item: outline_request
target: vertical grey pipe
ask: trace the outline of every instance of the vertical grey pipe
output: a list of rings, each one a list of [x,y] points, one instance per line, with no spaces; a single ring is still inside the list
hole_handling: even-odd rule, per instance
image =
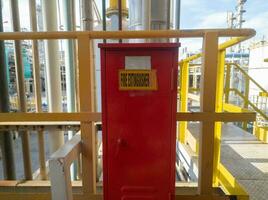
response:
[[[143,29],[146,30],[150,30],[151,28],[151,0],[142,0],[142,17]]]
[[[176,0],[175,15],[175,28],[176,30],[180,30],[180,23],[181,9],[181,0]],[[177,42],[179,42],[179,38],[177,38]]]
[[[106,31],[106,0],[102,0],[102,18],[103,16],[102,20],[103,26],[103,31]],[[105,40],[104,38],[103,43],[106,43],[106,39]]]
[[[170,19],[171,13],[170,15],[171,11],[171,0],[167,0],[167,21],[166,25],[167,25],[166,29],[169,30],[170,28]]]
[[[180,23],[181,9],[181,0],[176,0],[175,16],[175,22],[176,20],[175,25],[175,29],[179,30],[180,28]]]
[[[24,73],[24,69],[21,51],[21,41],[16,40],[14,43],[15,43],[15,55],[16,71],[16,75],[18,99],[19,109],[22,112],[27,112],[26,99],[25,90]],[[30,150],[29,137],[29,133],[27,132],[21,132],[22,142],[22,149],[24,165],[24,171],[25,179],[30,180],[32,179],[32,174],[31,157]],[[12,19],[13,31],[15,32],[19,32],[20,30],[20,24],[18,4],[18,0],[10,0]]]
[[[122,31],[122,0],[118,0],[118,30],[121,31]],[[122,43],[122,39],[119,39],[119,43]]]
[[[83,30],[92,31],[94,26],[93,9],[93,0],[82,0],[82,14]],[[94,100],[95,110],[97,110],[97,105],[96,84],[96,75],[95,73],[93,77],[94,87]],[[95,64],[93,66],[93,71],[96,72],[96,68]],[[93,56],[93,62],[94,64],[95,62],[95,56]],[[93,52],[95,52],[94,50],[94,46],[92,46]]]
[[[39,57],[38,46],[38,41],[33,39],[32,43],[33,71],[34,86],[35,96],[35,100],[36,112],[42,112],[42,97],[41,88],[40,67]],[[45,149],[44,138],[44,132],[39,130],[38,135],[38,141],[39,155],[40,175],[41,180],[45,180],[47,179],[46,166]],[[32,31],[35,32],[37,31],[36,7],[36,0],[29,0],[30,21]]]
[[[2,147],[3,163],[4,178],[8,180],[14,180],[16,179],[16,175],[14,159],[13,143],[12,134],[9,132],[5,131],[5,132],[0,133],[1,137],[1,142],[0,146]],[[8,112],[10,111],[9,102],[8,83],[7,76],[6,77],[8,66],[6,66],[5,57],[5,51],[4,42],[2,39],[0,42],[0,84],[0,112]],[[2,13],[2,1],[0,1],[0,32],[3,32],[3,25],[2,20],[3,22]]]
[[[64,61],[65,65],[66,77],[66,85],[67,107],[67,111],[70,112],[76,112],[76,94],[75,92],[76,88],[75,79],[75,75],[74,44],[74,40],[64,40],[63,43],[65,55],[65,59]],[[74,12],[74,4],[73,0],[65,1],[67,0],[62,0],[62,5],[63,7],[62,11],[63,25],[64,31],[74,31],[75,29]],[[71,176],[72,180],[76,180],[77,176],[77,162],[75,162],[71,167]],[[68,134],[69,139],[75,134],[73,131],[69,131]]]
[[[93,24],[94,20],[93,17],[93,12],[92,8],[93,8],[92,0],[82,0],[82,6],[81,4],[82,10],[82,18],[83,30],[93,30]]]
[[[68,112],[74,112],[76,111],[75,88],[75,71],[74,50],[74,41],[72,40],[66,40],[65,42],[64,40],[65,52],[65,58],[66,78],[66,82],[67,102],[67,108]],[[63,10],[63,15],[64,19],[63,24],[65,32],[66,31],[74,31],[74,22],[75,24],[73,17],[74,9],[73,11],[74,4],[73,6],[73,1],[68,1],[62,0]]]
[[[170,25],[171,19],[170,21],[171,13],[171,0],[167,0],[167,16],[166,29],[169,30],[170,29]],[[170,39],[167,39],[167,42],[170,42]]]

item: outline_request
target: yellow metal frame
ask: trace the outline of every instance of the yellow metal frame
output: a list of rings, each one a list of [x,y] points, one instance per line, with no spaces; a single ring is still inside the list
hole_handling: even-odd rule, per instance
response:
[[[237,89],[231,88],[226,90],[229,90],[229,92],[233,92],[237,95],[242,99],[248,103],[248,105],[250,105],[254,110],[256,112],[266,120],[268,120],[268,116],[255,105],[239,91]],[[230,110],[231,112],[235,112],[235,110]],[[234,106],[233,108],[235,108]]]
[[[226,103],[224,103],[223,106],[223,110],[229,112],[236,112],[240,113],[247,112],[252,112],[248,109],[246,109],[232,104]]]
[[[218,112],[223,112],[223,106],[224,86],[224,74],[225,60],[225,56],[226,52],[225,49],[221,49],[218,53],[217,81],[216,96],[216,100],[215,111]],[[213,179],[213,183],[216,184],[218,183],[218,178],[220,159],[220,152],[221,136],[221,132],[222,126],[221,122],[217,122],[215,123],[214,146],[214,160],[213,175],[214,173]]]
[[[180,100],[179,111],[182,112],[187,112],[188,102],[188,93],[189,75],[189,62],[187,61],[180,63],[180,85],[179,96]],[[178,125],[178,129],[179,131],[178,136],[178,140],[182,143],[184,144],[185,142],[187,131],[187,122],[180,122]]]
[[[268,127],[264,127],[256,125],[254,125],[254,135],[260,140],[266,143],[268,143]]]
[[[233,195],[233,194],[237,195],[238,198],[236,199],[241,200],[249,200],[249,197],[244,188],[241,186],[240,185],[228,170],[220,163],[219,166],[218,175],[218,179],[219,183],[223,188],[224,192],[229,195]]]
[[[239,199],[248,199],[248,196],[244,189],[237,183],[235,179],[228,171],[220,162],[220,152],[221,130],[221,123],[217,121],[214,125],[214,150],[213,179],[213,183],[215,186],[222,185],[229,194],[234,194],[239,195]],[[216,97],[215,112],[223,112],[223,110],[227,109],[232,112],[240,112],[241,114],[242,109],[239,109],[230,104],[225,104],[223,99],[224,95],[224,86],[225,64],[225,49],[245,40],[245,38],[241,37],[237,37],[223,43],[218,46],[218,59],[216,91]],[[180,68],[180,103],[180,110],[185,112],[187,109],[188,95],[189,87],[188,89],[189,65],[190,62],[199,58],[202,57],[203,53],[200,53],[189,57],[179,62]],[[187,122],[180,122],[179,127],[179,139],[181,143],[185,143],[185,139],[187,136]],[[246,112],[251,112],[247,109],[246,109],[249,103],[247,101],[244,105],[243,113]],[[229,95],[229,91],[226,91],[225,102],[228,102]],[[230,77],[230,68],[227,68],[227,78],[225,79],[230,80],[228,77]],[[230,82],[227,82],[226,85],[230,85]],[[199,144],[196,144],[197,148],[199,148]],[[247,73],[244,74],[247,75]]]
[[[257,98],[262,97],[267,98],[268,96],[268,92],[259,84],[253,78],[248,75],[246,71],[241,68],[237,63],[226,63],[226,72],[225,93],[225,99],[224,110],[228,112],[247,112],[249,106],[263,118],[268,121],[268,116],[260,109],[254,103],[249,100],[249,84],[252,83],[257,86],[258,89],[260,90],[259,95]],[[243,94],[239,91],[236,89],[230,87],[230,75],[231,67],[233,67],[238,70],[244,75],[246,84],[245,85],[245,94]],[[267,132],[265,127],[259,127],[259,123],[254,123],[254,127],[253,134],[260,140],[264,142],[268,143],[268,132]],[[243,108],[234,105],[228,104],[230,91],[231,92],[233,92],[242,99],[244,103]],[[247,129],[247,123],[245,122],[243,123],[243,127],[246,131]]]
[[[260,91],[259,96],[264,97],[268,97],[268,92],[261,92]]]
[[[201,94],[202,100],[202,112],[194,114],[190,113],[179,113],[176,120],[183,121],[202,121],[204,126],[201,132],[201,137],[206,139],[201,140],[200,145],[199,162],[199,178],[198,191],[192,194],[177,194],[175,199],[198,199],[202,200],[209,199],[226,199],[226,197],[220,196],[215,196],[213,192],[213,178],[215,175],[215,165],[219,171],[219,163],[214,162],[218,160],[219,152],[218,154],[219,144],[217,141],[213,147],[210,143],[214,143],[214,139],[219,137],[214,125],[216,121],[229,121],[252,120],[256,116],[252,113],[242,114],[216,112],[217,107],[216,98],[218,93],[217,89],[222,83],[218,82],[216,77],[218,72],[217,65],[218,55],[217,50],[219,37],[239,37],[226,43],[224,47],[234,45],[255,35],[254,29],[197,29],[199,30],[159,31],[125,31],[107,32],[99,31],[77,32],[32,32],[0,33],[0,40],[31,40],[54,39],[77,39],[78,47],[79,104],[80,112],[77,116],[69,113],[57,114],[47,113],[47,119],[52,118],[56,121],[61,115],[61,120],[65,119],[81,121],[82,157],[82,179],[83,185],[82,189],[83,193],[79,195],[75,195],[73,199],[102,199],[102,195],[96,193],[96,166],[95,137],[94,120],[99,119],[99,114],[95,115],[94,112],[95,105],[94,98],[94,82],[92,42],[93,39],[125,39],[148,38],[190,38],[195,37],[203,38],[203,54],[198,56],[203,58],[203,71],[202,76],[203,80],[209,79],[209,82],[203,81]],[[23,121],[43,121],[42,115],[37,114],[35,120],[33,115],[19,114],[1,114],[0,121],[9,121],[14,122],[21,115],[23,115]],[[0,193],[1,200],[16,198],[20,196],[24,199],[48,199],[51,197],[46,194],[26,194],[25,192],[20,194]],[[85,122],[82,117],[83,113],[88,113]],[[180,98],[187,99],[184,92]]]

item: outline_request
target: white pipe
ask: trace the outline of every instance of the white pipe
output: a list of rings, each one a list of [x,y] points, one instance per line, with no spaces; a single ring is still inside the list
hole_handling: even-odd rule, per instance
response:
[[[144,30],[150,30],[151,28],[151,0],[142,0],[142,18]]]
[[[76,94],[75,93],[75,72],[74,51],[74,41],[72,40],[65,40],[63,44],[64,45],[65,59],[66,80],[66,86],[67,106],[67,111],[70,112],[75,112],[76,110],[76,106],[75,108],[76,103],[75,98]],[[73,2],[72,0],[70,1],[62,0],[62,3],[63,7],[62,11],[63,27],[64,31],[74,31],[74,26],[75,24],[73,16],[74,12],[73,7]]]
[[[174,21],[174,10],[170,9],[174,7],[174,0],[129,0],[129,26],[130,30],[159,30],[163,29],[164,30],[168,28],[172,28],[172,23],[170,23]],[[153,39],[145,41],[152,41],[156,42],[163,41],[168,41],[165,39]],[[134,40],[132,39],[131,41],[140,42],[145,40]]]
[[[65,40],[64,39],[63,44],[65,55],[65,61],[66,83],[66,87],[67,107],[67,112],[76,112],[76,95],[75,72],[74,51],[74,41],[72,40]],[[63,19],[63,27],[64,31],[74,31],[75,29],[74,4],[73,0],[68,1],[64,0],[61,0],[61,4],[63,7],[61,14],[61,18]],[[73,165],[71,165],[71,179],[75,181],[77,174],[77,164]],[[68,131],[68,138],[69,140],[73,137],[74,133],[73,131]]]
[[[59,57],[59,52],[58,41],[54,40],[45,40],[46,60],[46,78],[47,86],[48,104],[49,112],[62,112],[62,100],[61,81],[61,77]],[[57,2],[54,0],[42,0],[43,9],[44,31],[58,31],[57,14]],[[64,137],[63,133],[59,131],[49,132],[49,147],[50,153],[55,152],[58,148],[64,144]]]

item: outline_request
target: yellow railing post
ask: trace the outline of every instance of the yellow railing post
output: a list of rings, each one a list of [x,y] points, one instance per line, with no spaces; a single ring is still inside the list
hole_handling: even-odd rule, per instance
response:
[[[248,104],[249,98],[249,79],[246,75],[245,80],[245,92],[244,96],[245,94],[245,99],[243,107],[246,109],[248,109],[249,103]],[[243,129],[246,130],[247,130],[247,124],[248,124],[247,122],[243,122]]]
[[[217,74],[216,93],[216,100],[215,111],[218,112],[223,112],[223,104],[224,84],[224,77],[225,63],[225,59],[226,51],[224,50],[220,50],[218,54],[218,59]],[[217,185],[218,185],[218,181],[217,179],[218,175],[218,171],[220,162],[220,151],[221,135],[221,131],[222,123],[220,122],[216,122],[215,125],[215,129],[214,148],[214,154],[213,173],[213,183]]]
[[[226,80],[225,85],[225,103],[229,103],[229,96],[230,90],[229,92],[230,87],[231,71],[231,66],[228,62],[226,65],[226,75],[225,82]]]
[[[189,77],[189,62],[185,61],[187,62],[182,62],[180,65],[180,98],[179,111],[182,112],[187,112],[188,110],[188,95]],[[187,122],[179,122],[179,128],[178,126],[179,133],[178,138],[180,142],[184,144],[186,139],[187,127]]]
[[[92,40],[86,34],[78,37],[78,66],[79,88],[80,112],[94,112],[95,105],[94,98],[94,78],[93,63],[92,59],[93,57],[92,44]],[[81,138],[83,142],[82,145],[82,173],[83,193],[87,194],[90,193],[96,193],[96,147],[96,143],[94,122],[81,122]]]
[[[203,43],[202,66],[201,86],[200,103],[200,111],[208,113],[215,113],[216,101],[217,93],[216,95],[217,87],[217,75],[218,71],[217,68],[217,64],[218,56],[217,58],[218,38],[218,34],[214,32],[207,32],[204,36]],[[198,167],[198,193],[202,195],[210,195],[213,193],[213,189],[214,161],[214,150],[215,148],[213,144],[215,143],[214,137],[215,133],[215,121],[202,121],[201,124],[199,139]]]

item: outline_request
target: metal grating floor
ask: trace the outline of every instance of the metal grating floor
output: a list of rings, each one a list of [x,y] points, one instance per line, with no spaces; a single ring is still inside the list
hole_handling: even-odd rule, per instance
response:
[[[265,144],[257,140],[255,136],[231,124],[223,124],[222,129],[221,159],[222,164],[226,167],[237,180],[245,189],[248,193],[250,197],[250,200],[268,200],[268,144]],[[188,128],[194,138],[198,141],[199,131],[199,123],[189,123]]]

